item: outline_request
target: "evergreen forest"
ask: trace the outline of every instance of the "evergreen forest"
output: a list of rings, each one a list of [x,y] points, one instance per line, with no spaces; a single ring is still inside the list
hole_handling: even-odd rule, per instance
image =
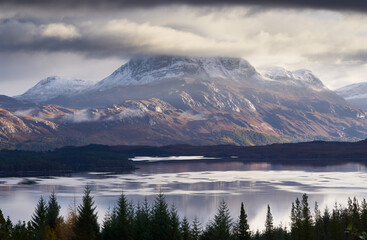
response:
[[[270,206],[267,207],[267,212],[264,218],[264,231],[251,231],[245,206],[241,204],[238,216],[231,216],[226,202],[221,201],[215,214],[209,222],[204,225],[195,218],[191,222],[184,216],[179,216],[174,206],[169,206],[161,192],[157,195],[153,204],[149,205],[147,201],[135,205],[127,200],[125,195],[121,194],[114,208],[106,214],[102,223],[98,221],[96,207],[88,185],[85,189],[83,198],[79,206],[69,209],[66,216],[60,216],[60,206],[54,193],[50,195],[48,199],[40,198],[31,219],[27,222],[12,222],[9,217],[5,218],[0,209],[0,240],[7,240],[347,240],[366,239],[367,223],[367,203],[364,198],[360,203],[356,198],[348,200],[346,207],[336,203],[334,207],[320,210],[316,202],[312,211],[306,194],[292,203],[290,215],[290,224],[286,226],[275,226]]]

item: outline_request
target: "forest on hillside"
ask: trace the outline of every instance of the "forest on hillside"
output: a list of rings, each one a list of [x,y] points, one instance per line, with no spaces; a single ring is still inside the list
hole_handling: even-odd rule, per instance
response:
[[[224,201],[220,202],[215,216],[204,226],[195,218],[191,223],[185,216],[179,216],[174,206],[169,207],[162,192],[157,195],[154,203],[150,206],[146,200],[142,203],[135,205],[127,200],[126,196],[122,193],[113,209],[106,214],[102,223],[98,223],[96,208],[90,188],[86,186],[81,204],[79,206],[69,209],[67,216],[60,216],[60,206],[54,193],[50,194],[48,201],[41,197],[30,221],[13,223],[8,216],[6,219],[0,209],[0,240],[116,240],[120,239],[129,240],[342,240],[367,239],[367,203],[364,198],[360,203],[356,198],[350,199],[345,207],[336,203],[332,210],[327,207],[322,211],[318,208],[317,202],[312,212],[308,201],[308,197],[305,193],[301,199],[297,199],[292,204],[289,226],[274,226],[272,213],[268,204],[267,213],[264,217],[264,230],[252,232],[248,222],[248,218],[243,202],[237,216],[231,216],[227,205]]]
[[[318,165],[337,164],[348,162],[358,162],[367,164],[367,140],[357,142],[325,142],[319,141],[299,143],[283,144],[275,144],[263,146],[257,146],[247,147],[231,145],[213,145],[203,146],[185,145],[151,146],[137,146],[119,145],[115,146],[99,145],[91,145],[74,147],[70,146],[50,151],[39,152],[35,151],[9,150],[0,150],[0,176],[24,176],[57,175],[73,172],[92,171],[104,172],[102,171],[120,172],[133,171],[137,167],[136,162],[129,160],[137,156],[158,156],[162,157],[175,156],[203,156],[217,158],[209,160],[210,162],[219,161],[266,162],[278,162],[286,164],[314,164]],[[236,159],[231,158],[236,155]]]

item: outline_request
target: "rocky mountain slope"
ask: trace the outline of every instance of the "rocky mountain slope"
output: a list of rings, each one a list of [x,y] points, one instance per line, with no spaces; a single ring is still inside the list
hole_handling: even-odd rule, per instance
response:
[[[0,147],[14,148],[16,144],[28,142],[28,141],[39,140],[47,138],[51,138],[56,139],[59,131],[60,125],[53,120],[54,118],[72,114],[73,110],[58,106],[50,105],[41,105],[33,103],[17,100],[13,98],[1,95],[0,96]],[[52,144],[47,147],[52,148]]]
[[[101,143],[99,144],[127,144],[162,145],[174,143],[209,144],[226,143],[244,145],[254,145],[276,142],[320,139],[349,140],[361,139],[367,137],[367,127],[366,112],[349,106],[344,99],[325,87],[320,80],[309,70],[288,71],[278,68],[267,69],[261,74],[245,60],[238,58],[202,58],[163,56],[135,58],[118,69],[108,77],[92,86],[87,86],[70,95],[56,94],[54,98],[49,97],[36,107],[37,111],[31,111],[19,119],[23,120],[26,116],[35,119],[42,118],[59,126],[54,132],[46,134],[50,140],[49,145],[59,146],[70,140],[72,144]],[[56,114],[48,113],[41,109],[55,107]],[[13,115],[17,109],[9,109]],[[30,142],[27,147],[34,147]],[[19,142],[24,148],[24,142]]]
[[[341,96],[348,102],[352,105],[360,108],[367,109],[367,82],[363,82],[361,83],[357,83],[353,84],[340,88],[336,90],[336,93]]]

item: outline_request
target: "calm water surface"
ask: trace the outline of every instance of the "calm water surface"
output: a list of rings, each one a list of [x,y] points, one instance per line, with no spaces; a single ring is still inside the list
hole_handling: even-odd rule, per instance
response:
[[[22,184],[23,178],[0,178],[0,209],[13,220],[29,220],[40,196],[48,197],[51,192],[55,191],[62,208],[64,216],[69,206],[80,203],[85,185],[90,185],[96,203],[100,220],[104,217],[106,210],[113,207],[122,190],[130,201],[135,203],[144,201],[144,197],[153,204],[155,196],[161,189],[164,193],[169,204],[174,204],[181,216],[186,216],[191,220],[196,216],[204,224],[214,216],[219,202],[223,200],[227,202],[233,217],[237,218],[241,202],[244,202],[252,230],[263,229],[267,204],[271,207],[275,224],[289,224],[291,202],[304,193],[309,194],[312,209],[316,200],[321,208],[327,206],[332,207],[336,201],[345,205],[348,197],[367,198],[367,173],[365,165],[356,163],[328,166],[292,166],[279,164],[259,163],[225,162],[218,163],[209,160],[205,162],[186,161],[182,162],[160,162],[138,165],[139,169],[129,174],[95,173],[76,173],[66,177],[29,178],[37,181],[36,185],[28,185]]]

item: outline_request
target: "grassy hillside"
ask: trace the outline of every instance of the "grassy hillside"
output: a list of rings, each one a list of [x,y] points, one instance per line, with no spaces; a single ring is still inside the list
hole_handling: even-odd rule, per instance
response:
[[[272,135],[261,133],[255,131],[247,130],[236,128],[231,131],[227,131],[222,133],[221,141],[223,141],[220,143],[227,144],[233,144],[241,146],[249,146],[262,145],[266,145],[274,143],[282,143],[287,142],[286,140]]]

